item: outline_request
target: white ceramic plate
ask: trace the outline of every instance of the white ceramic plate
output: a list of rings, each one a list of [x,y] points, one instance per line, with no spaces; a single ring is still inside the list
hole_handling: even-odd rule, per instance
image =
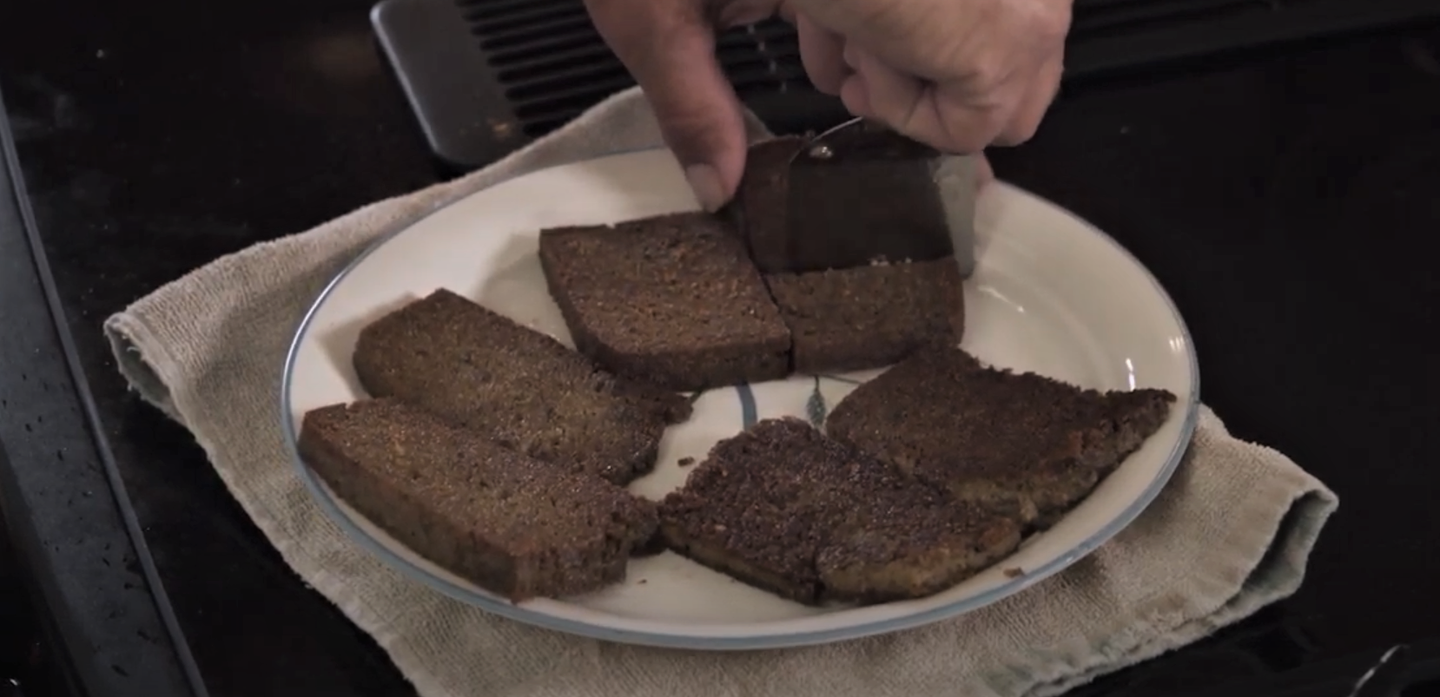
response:
[[[978,204],[977,271],[965,288],[968,324],[962,346],[989,363],[1043,374],[1098,389],[1167,388],[1180,397],[1169,421],[1068,516],[995,567],[943,593],[925,599],[866,607],[805,607],[732,580],[669,552],[631,561],[626,582],[585,597],[511,603],[435,566],[404,547],[338,500],[296,456],[297,470],[321,507],[365,549],[435,590],[507,617],[557,630],[622,642],[703,649],[753,649],[828,642],[912,627],[970,611],[1029,587],[1082,557],[1130,523],[1165,485],[1190,439],[1198,401],[1198,370],[1189,335],[1172,302],[1149,273],[1111,238],[1056,206],[1006,184],[989,186]],[[697,207],[671,154],[651,149],[536,172],[472,194],[375,245],[324,289],[297,331],[281,385],[283,428],[292,453],[301,418],[310,409],[364,397],[349,363],[359,328],[411,299],[445,287],[567,343],[570,335],[547,291],[535,252],[540,228],[618,221]],[[818,394],[831,407],[869,373],[827,377],[797,376],[788,380],[713,390],[700,397],[689,422],[670,428],[661,444],[656,471],[631,485],[638,494],[657,499],[682,483],[690,469],[678,466],[681,457],[703,459],[710,446],[758,418],[812,414]]]

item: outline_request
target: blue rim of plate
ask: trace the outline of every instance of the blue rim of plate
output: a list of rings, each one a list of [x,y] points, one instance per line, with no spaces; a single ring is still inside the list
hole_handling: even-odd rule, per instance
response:
[[[1198,358],[1190,331],[1172,298],[1144,264],[1114,238],[1071,211],[1013,185],[997,183],[1045,202],[1100,237],[1139,268],[1168,308],[1185,341],[1191,389],[1179,435],[1159,473],[1143,492],[1123,511],[1071,551],[981,594],[915,614],[838,628],[759,636],[702,637],[603,627],[533,611],[497,597],[487,597],[436,576],[396,554],[359,527],[339,507],[299,455],[289,396],[296,355],[315,315],[338,285],[375,251],[440,211],[484,190],[470,192],[381,237],[350,262],[324,287],[298,324],[286,356],[279,396],[282,433],[294,467],[314,500],[326,514],[359,545],[391,566],[442,594],[500,616],[534,626],[605,641],[664,648],[721,651],[776,649],[831,643],[914,628],[951,618],[997,602],[1065,569],[1094,551],[1134,521],[1155,499],[1173,475],[1188,448],[1198,423],[1200,384]],[[556,166],[562,167],[664,150],[659,148],[640,148]],[[497,182],[493,186],[536,173],[543,168]]]

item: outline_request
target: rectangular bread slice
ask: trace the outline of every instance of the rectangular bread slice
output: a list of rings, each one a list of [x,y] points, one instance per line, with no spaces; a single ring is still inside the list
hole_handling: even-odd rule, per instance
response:
[[[539,596],[558,597],[589,592],[623,579],[630,552],[651,537],[657,525],[654,505],[600,479],[587,475],[570,474],[497,445],[477,434],[449,425],[437,417],[394,400],[384,399],[323,407],[305,414],[298,445],[302,458],[342,500],[415,552],[488,590],[517,601]]]
[[[560,307],[578,350],[611,372],[682,391],[777,379],[788,375],[789,333],[743,246],[723,220],[705,213],[680,213],[604,226],[561,228],[541,232],[540,257],[550,293]]]
[[[620,485],[652,469],[659,441],[667,424],[688,418],[690,405],[683,396],[615,377],[552,338],[517,323],[443,288],[379,319],[361,330],[352,361],[362,386],[372,397],[394,397],[422,408],[524,454],[569,470],[595,474]]]
[[[827,138],[832,155],[818,159],[801,152],[808,141],[789,135],[754,143],[748,149],[745,169],[736,196],[727,210],[761,274],[804,272],[861,267],[875,259],[930,261],[953,255],[954,251],[939,197],[933,183],[933,150],[888,131],[868,132],[852,131]]]
[[[945,488],[958,500],[1012,512],[1044,528],[1073,507],[1167,420],[1175,395],[1161,388],[1103,392],[1084,389],[1033,373],[1019,373],[987,367],[958,347],[925,349],[851,392],[830,412],[825,431],[834,438],[888,462],[920,480]]]
[[[809,604],[836,601],[874,603],[927,596],[950,587],[1002,559],[1020,544],[1021,522],[949,500],[942,491],[900,475],[881,462],[825,436],[802,420],[786,418],[761,421],[749,430],[717,444],[680,489],[667,496],[660,505],[661,535],[670,548],[704,565],[790,599]]]
[[[765,279],[792,337],[792,365],[795,372],[815,374],[863,370],[891,365],[925,346],[956,346],[961,340],[964,324],[964,304],[962,280],[953,256],[936,261],[900,263],[879,263],[864,267],[797,274],[773,274]]]

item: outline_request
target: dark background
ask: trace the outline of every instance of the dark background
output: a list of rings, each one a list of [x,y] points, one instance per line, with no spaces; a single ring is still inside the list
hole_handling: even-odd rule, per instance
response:
[[[1340,493],[1341,507],[1312,558],[1310,577],[1296,597],[1195,648],[1101,683],[1119,694],[1260,674],[1426,635],[1440,624],[1434,545],[1440,530],[1435,439],[1434,308],[1440,300],[1429,239],[1440,227],[1440,30],[1431,27],[1294,47],[1171,74],[1122,77],[1068,88],[1032,145],[992,154],[999,175],[1067,206],[1114,235],[1155,272],[1191,324],[1201,360],[1204,398],[1237,434],[1285,451]],[[196,266],[256,242],[302,230],[364,204],[438,181],[411,116],[372,46],[367,0],[252,0],[241,3],[50,1],[0,7],[0,80],[44,246],[103,428],[166,592],[213,695],[404,695],[410,692],[381,651],[291,573],[230,498],[189,435],[126,392],[99,330],[104,317]],[[0,550],[0,631],[0,696],[11,673],[43,689],[32,624],[16,620],[15,569]],[[133,672],[120,660],[107,662],[108,679],[121,686]],[[168,640],[128,628],[114,633],[163,644]],[[128,619],[90,617],[105,627]],[[125,588],[145,588],[137,571]]]

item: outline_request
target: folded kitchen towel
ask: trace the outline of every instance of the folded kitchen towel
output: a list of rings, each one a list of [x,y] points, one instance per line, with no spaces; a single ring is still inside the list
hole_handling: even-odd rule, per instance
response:
[[[233,253],[168,284],[108,319],[105,328],[122,371],[134,389],[193,433],[233,495],[297,573],[376,639],[423,697],[683,697],[691,695],[873,697],[1054,695],[1104,674],[1197,640],[1297,590],[1315,539],[1338,502],[1334,494],[1280,452],[1232,438],[1215,415],[1204,409],[1186,459],[1162,494],[1131,526],[1076,565],[1026,591],[964,616],[913,630],[824,646],[755,652],[708,653],[617,645],[543,630],[487,614],[405,578],[359,547],[321,512],[294,471],[281,433],[278,400],[283,360],[294,329],[324,284],[370,243],[460,197],[518,174],[614,152],[660,144],[657,127],[642,94],[633,90],[611,97],[569,125],[487,169],[413,194],[375,203],[312,230]]]

